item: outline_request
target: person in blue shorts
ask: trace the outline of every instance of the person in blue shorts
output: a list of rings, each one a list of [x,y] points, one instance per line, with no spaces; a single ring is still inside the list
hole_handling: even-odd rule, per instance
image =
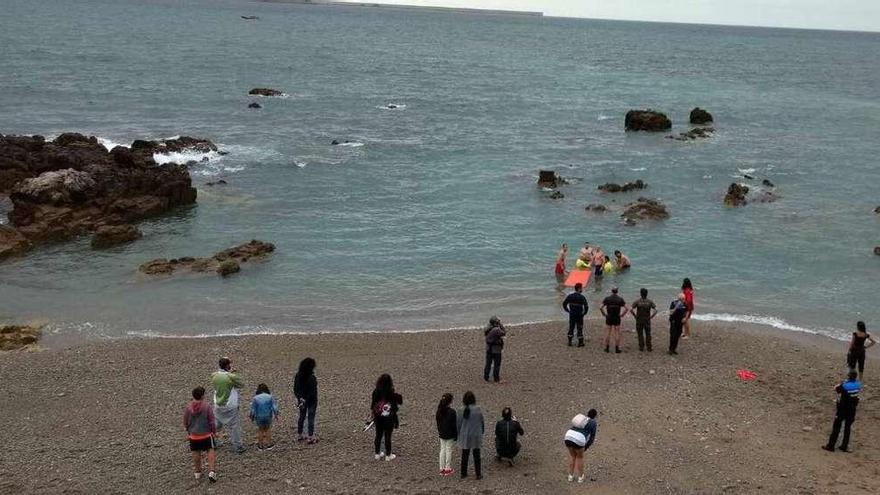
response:
[[[279,414],[276,400],[271,394],[268,387],[264,382],[259,385],[251,402],[249,418],[258,426],[258,450],[270,450],[275,447],[271,437],[271,428],[273,419],[277,418]]]

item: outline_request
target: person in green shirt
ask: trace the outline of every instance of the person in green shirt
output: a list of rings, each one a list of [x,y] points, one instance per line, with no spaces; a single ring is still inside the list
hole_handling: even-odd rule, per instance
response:
[[[243,453],[245,449],[241,442],[241,427],[239,409],[240,391],[243,386],[243,382],[239,376],[232,368],[231,361],[227,356],[219,359],[219,370],[212,374],[211,381],[214,391],[214,414],[216,421],[216,427],[218,431],[222,428],[226,428],[229,439],[232,444],[234,452]]]

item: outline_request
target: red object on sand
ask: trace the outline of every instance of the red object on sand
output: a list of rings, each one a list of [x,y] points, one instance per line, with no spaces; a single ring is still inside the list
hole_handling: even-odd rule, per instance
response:
[[[757,375],[753,372],[752,372],[748,370],[742,369],[737,371],[737,376],[738,374],[739,378],[745,381],[751,381],[756,379]]]
[[[581,283],[585,287],[587,286],[591,276],[592,270],[573,270],[568,276],[566,280],[564,286],[574,287],[577,283]]]

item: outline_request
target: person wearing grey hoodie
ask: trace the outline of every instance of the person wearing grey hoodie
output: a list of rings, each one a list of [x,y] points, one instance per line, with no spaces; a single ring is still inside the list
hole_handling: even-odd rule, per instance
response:
[[[493,378],[496,383],[500,382],[500,372],[502,356],[502,352],[504,344],[504,338],[506,331],[499,318],[494,315],[490,320],[488,325],[484,331],[486,347],[486,354],[484,372],[484,380],[488,382],[491,370]]]
[[[474,466],[477,481],[482,479],[481,462],[480,454],[485,427],[483,414],[480,407],[476,405],[476,400],[473,392],[469,391],[464,394],[462,401],[464,407],[457,416],[457,437],[459,446],[461,450],[461,457],[460,474],[461,478],[466,478],[469,456],[473,452]]]

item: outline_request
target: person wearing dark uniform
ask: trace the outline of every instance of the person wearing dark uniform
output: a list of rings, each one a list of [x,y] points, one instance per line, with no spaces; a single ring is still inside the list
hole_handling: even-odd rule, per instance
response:
[[[649,292],[645,287],[640,290],[640,298],[632,304],[631,312],[636,321],[636,329],[638,340],[639,350],[644,351],[646,346],[648,352],[652,352],[651,325],[651,320],[657,315],[657,309],[655,304],[652,300],[647,298]]]
[[[867,332],[865,323],[862,321],[857,321],[857,331],[853,333],[847,357],[847,363],[850,370],[856,370],[858,367],[859,379],[863,378],[866,349],[873,346],[876,342]]]
[[[577,331],[578,343],[578,347],[584,347],[584,318],[588,310],[588,303],[586,298],[582,295],[583,284],[577,283],[575,286],[575,291],[569,294],[562,303],[562,307],[569,315],[568,345],[572,347],[572,340],[574,336],[575,328]]]
[[[680,293],[679,297],[670,304],[670,312],[669,316],[670,326],[670,340],[668,353],[671,355],[677,355],[677,347],[683,331],[683,323],[685,318],[688,313],[688,308],[685,301],[685,295]]]
[[[844,427],[843,439],[839,447],[839,451],[848,452],[849,443],[852,423],[854,422],[859,401],[859,394],[861,390],[861,384],[858,379],[858,373],[855,371],[850,371],[846,381],[836,386],[835,390],[838,394],[838,398],[835,418],[831,434],[828,443],[821,448],[833,453],[840,431],[842,423]]]

